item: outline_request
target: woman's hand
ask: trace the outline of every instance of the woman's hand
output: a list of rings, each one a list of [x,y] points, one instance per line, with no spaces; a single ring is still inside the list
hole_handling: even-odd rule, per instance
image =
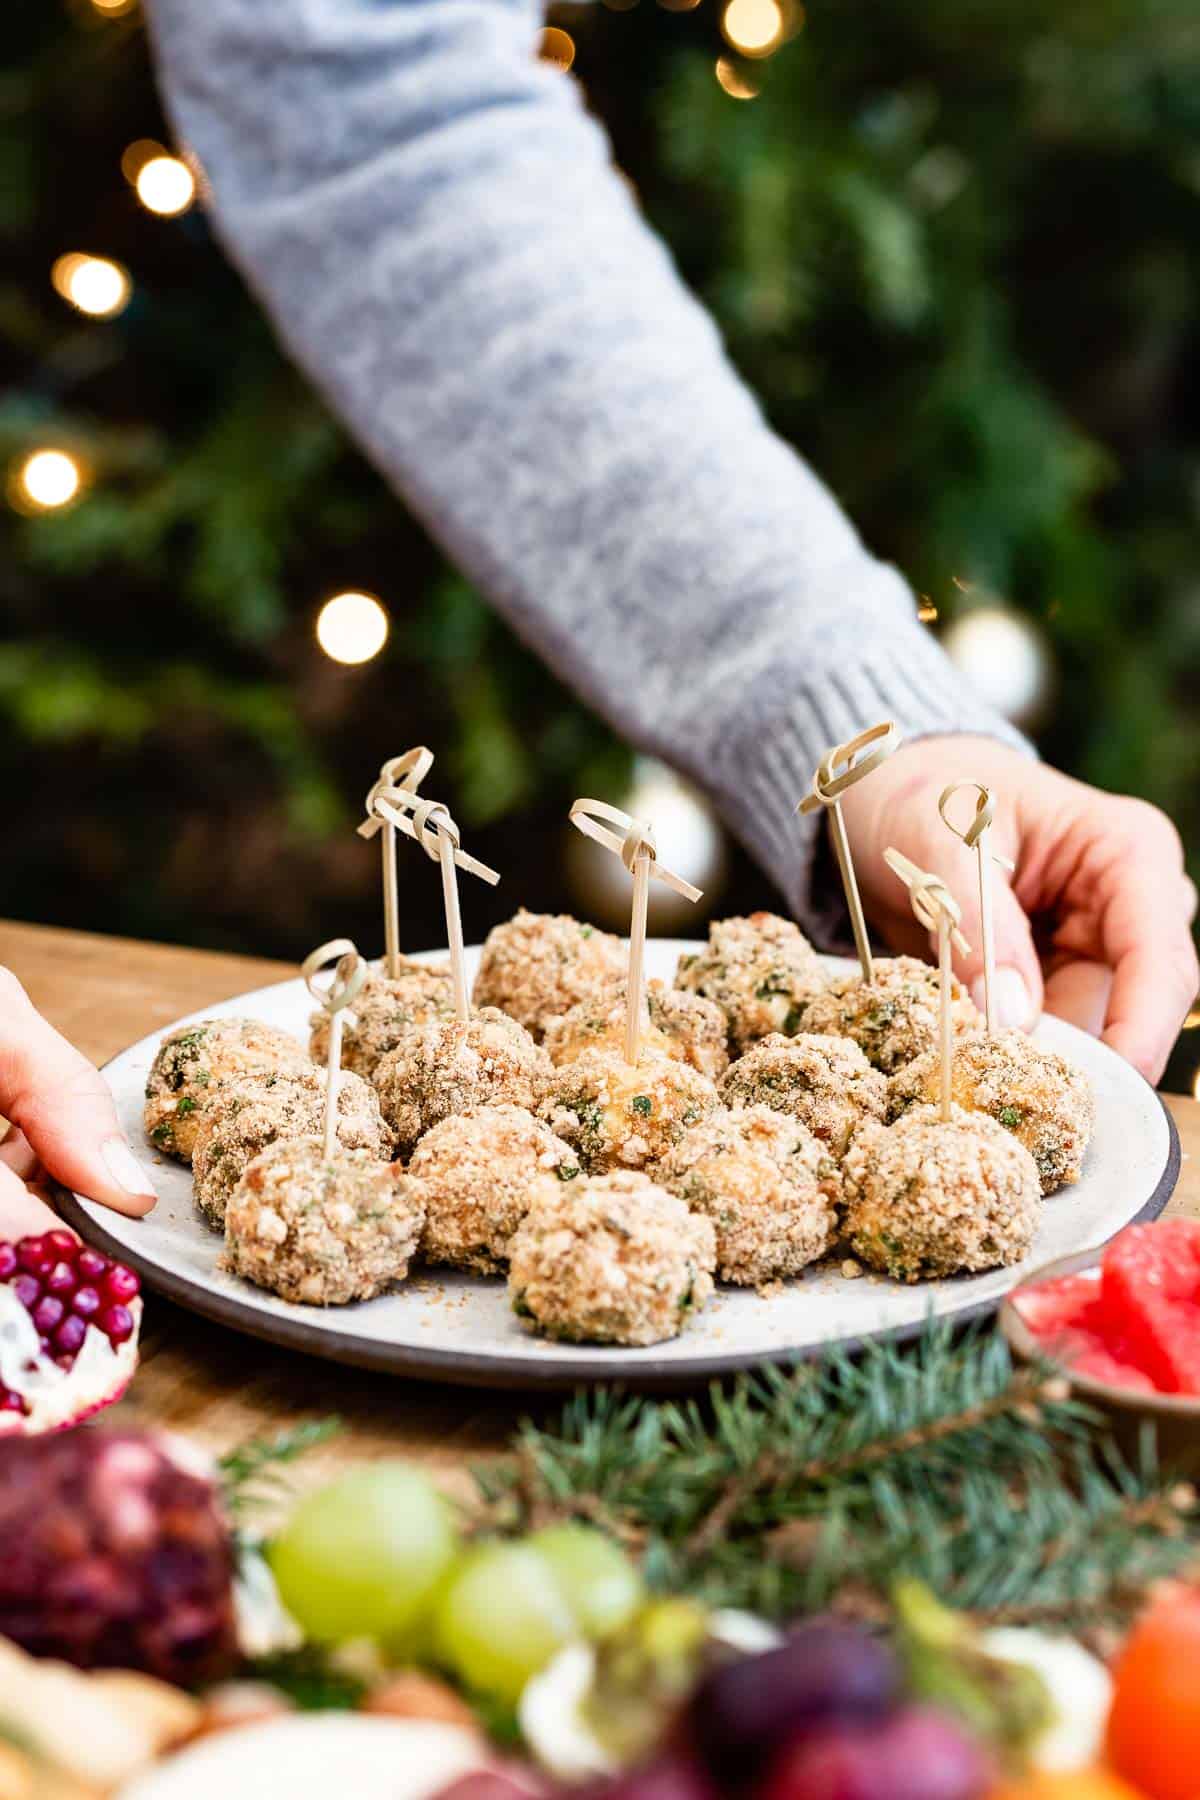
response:
[[[151,1210],[156,1198],[150,1178],[135,1158],[119,1126],[110,1093],[96,1069],[37,1013],[15,976],[0,967],[0,1113],[17,1128],[0,1142],[0,1237],[9,1239],[45,1229],[54,1217],[30,1185],[44,1172],[68,1187],[130,1216],[140,1216]]]
[[[866,913],[894,948],[926,953],[928,941],[910,912],[907,890],[885,865],[882,852],[890,843],[945,879],[963,909],[963,932],[973,948],[955,964],[982,1009],[982,955],[975,853],[958,842],[938,815],[939,794],[954,780],[977,780],[992,789],[995,810],[991,847],[1016,863],[1015,875],[993,865],[997,1014],[1000,1025],[1030,1026],[1043,1007],[1101,1037],[1154,1082],[1161,1074],[1181,1023],[1196,997],[1200,973],[1190,931],[1197,895],[1184,870],[1179,836],[1164,815],[1144,802],[1096,791],[989,739],[963,736],[922,739],[903,746],[888,762],[845,794],[842,802]],[[961,828],[973,817],[973,795],[962,792],[947,810]]]

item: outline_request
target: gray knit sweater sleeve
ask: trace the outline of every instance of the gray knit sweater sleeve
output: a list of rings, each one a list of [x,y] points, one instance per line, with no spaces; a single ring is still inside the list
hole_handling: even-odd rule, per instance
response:
[[[1012,735],[973,698],[920,624],[904,581],[868,553],[825,486],[770,429],[726,358],[711,319],[687,292],[611,161],[605,135],[583,111],[574,82],[536,60],[534,0],[151,0],[150,13],[167,100],[181,138],[196,150],[213,185],[215,226],[289,348],[382,471],[520,634],[622,733],[696,778],[804,918],[824,897],[809,893],[815,828],[792,811],[823,749],[890,713],[908,734],[974,729]]]

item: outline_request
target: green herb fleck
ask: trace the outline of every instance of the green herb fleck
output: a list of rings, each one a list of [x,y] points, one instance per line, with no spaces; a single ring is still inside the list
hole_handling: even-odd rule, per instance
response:
[[[639,1095],[633,1098],[631,1102],[631,1109],[636,1113],[644,1117],[650,1116],[652,1112],[652,1102],[649,1096]]]
[[[581,1172],[578,1164],[559,1164],[554,1171],[560,1181],[565,1183],[576,1178]]]
[[[1012,1128],[1018,1127],[1023,1121],[1024,1115],[1021,1110],[1011,1106],[1004,1106],[999,1111],[997,1115],[999,1121],[1002,1125]]]

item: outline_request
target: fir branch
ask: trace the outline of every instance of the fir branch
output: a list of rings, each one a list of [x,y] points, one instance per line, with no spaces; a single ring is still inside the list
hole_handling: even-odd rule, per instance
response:
[[[933,1323],[910,1351],[874,1343],[853,1359],[838,1351],[795,1372],[772,1371],[711,1391],[706,1402],[657,1402],[604,1393],[571,1401],[556,1433],[523,1425],[513,1456],[479,1475],[484,1528],[515,1531],[564,1519],[587,1519],[640,1553],[649,1580],[721,1605],[747,1606],[773,1617],[831,1606],[879,1617],[897,1572],[920,1578],[945,1601],[988,1617],[1072,1622],[1127,1617],[1150,1582],[1185,1567],[1196,1555],[1196,1495],[1162,1475],[1148,1442],[1136,1465],[1125,1464],[1105,1440],[1097,1417],[1043,1369],[1014,1368],[1006,1343],[996,1333],[955,1335]]]
[[[226,1506],[232,1516],[241,1517],[253,1510],[277,1501],[286,1484],[281,1470],[318,1445],[328,1441],[341,1429],[341,1419],[331,1416],[323,1419],[307,1421],[269,1438],[252,1439],[221,1457],[217,1466],[223,1483]]]

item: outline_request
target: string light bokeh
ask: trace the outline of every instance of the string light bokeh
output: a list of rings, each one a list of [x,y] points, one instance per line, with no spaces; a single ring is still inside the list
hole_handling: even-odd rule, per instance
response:
[[[390,629],[388,614],[376,596],[356,591],[346,591],[332,597],[321,607],[316,624],[316,635],[319,646],[331,660],[346,665],[359,665],[371,660],[380,653],[387,641]]]
[[[95,318],[106,319],[118,316],[127,305],[132,293],[132,283],[127,270],[112,259],[70,251],[56,259],[51,269],[51,283],[60,296],[79,311]]]
[[[77,497],[83,485],[83,473],[78,460],[64,450],[46,447],[30,452],[17,466],[10,479],[10,490],[14,503],[20,510],[43,511],[54,510],[67,505]]]
[[[196,193],[196,183],[191,171],[185,162],[179,158],[164,153],[152,156],[141,165],[133,183],[140,203],[150,212],[168,218],[181,216],[192,206]]]

